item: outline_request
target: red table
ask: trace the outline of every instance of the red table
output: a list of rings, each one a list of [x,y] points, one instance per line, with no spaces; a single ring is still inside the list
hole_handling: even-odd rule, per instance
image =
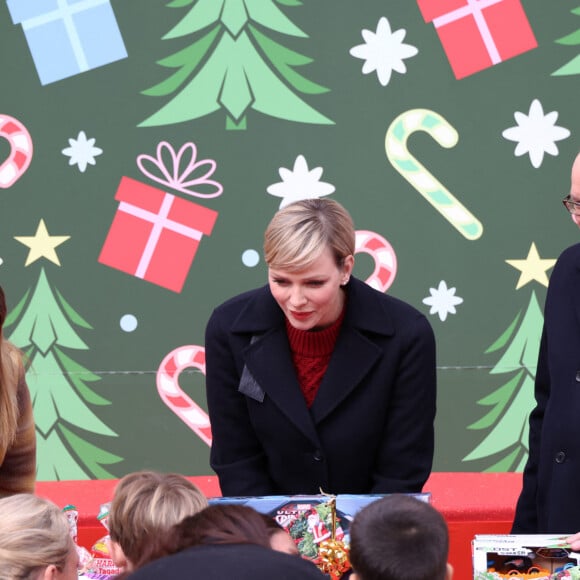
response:
[[[486,473],[438,472],[432,474],[423,490],[432,494],[432,503],[444,516],[449,526],[450,538],[450,561],[454,567],[456,580],[467,580],[472,578],[471,541],[475,534],[498,533],[509,533],[516,503],[521,486],[522,476],[518,473]],[[79,510],[78,544],[89,549],[95,541],[105,535],[105,530],[96,518],[101,504],[111,500],[117,480],[92,480],[82,481],[38,482],[36,488],[37,495],[48,498],[61,507],[72,503]],[[216,476],[211,476],[188,477],[209,497],[216,497],[221,495]]]

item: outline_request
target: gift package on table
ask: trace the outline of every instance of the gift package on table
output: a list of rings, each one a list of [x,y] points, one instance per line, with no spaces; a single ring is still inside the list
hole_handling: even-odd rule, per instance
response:
[[[359,495],[355,494],[339,494],[335,496],[322,494],[316,495],[268,496],[244,497],[222,497],[209,499],[209,503],[232,503],[245,505],[272,517],[281,527],[285,529],[293,540],[302,556],[311,560],[333,579],[337,579],[350,568],[348,553],[350,542],[349,525],[358,511],[386,494]],[[431,493],[407,494],[430,503]]]
[[[544,534],[524,535],[510,534],[512,535],[476,535],[472,543],[472,549],[474,576],[474,580],[494,580],[506,578],[513,579],[557,580],[562,579],[580,580],[580,553],[571,551],[570,547],[565,543],[566,535],[548,535]]]

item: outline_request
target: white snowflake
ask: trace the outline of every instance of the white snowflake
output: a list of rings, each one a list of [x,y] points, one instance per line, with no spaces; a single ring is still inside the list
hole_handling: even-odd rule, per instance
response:
[[[383,86],[388,85],[393,70],[404,75],[407,69],[403,59],[415,56],[419,50],[414,46],[403,42],[406,34],[406,29],[400,29],[392,32],[390,24],[386,17],[381,17],[377,25],[376,33],[364,28],[361,33],[365,43],[351,48],[349,52],[352,56],[365,60],[362,70],[362,74],[368,74],[376,70],[379,82]]]
[[[518,125],[504,130],[501,135],[506,139],[518,143],[514,153],[516,157],[529,153],[531,163],[534,168],[540,168],[545,152],[554,156],[558,155],[558,148],[554,142],[570,137],[570,131],[555,124],[558,117],[558,112],[554,111],[544,115],[542,104],[538,99],[533,99],[528,114],[517,111],[513,114]]]
[[[304,199],[317,198],[331,194],[335,191],[335,186],[320,180],[323,170],[320,166],[309,170],[305,157],[302,155],[298,155],[294,163],[293,171],[283,167],[279,167],[279,174],[283,181],[268,186],[267,191],[271,195],[283,198],[280,204],[280,209],[291,203]]]
[[[427,305],[431,306],[429,313],[433,314],[437,313],[441,321],[445,321],[448,314],[455,314],[456,312],[455,306],[460,304],[463,302],[463,298],[456,296],[455,297],[456,287],[448,288],[446,282],[441,280],[437,289],[433,288],[429,289],[431,296],[425,298],[421,301]]]
[[[62,153],[66,156],[70,157],[69,161],[69,165],[78,165],[78,169],[83,173],[86,169],[88,164],[94,165],[96,164],[95,157],[102,154],[103,150],[94,146],[95,142],[95,138],[87,139],[86,135],[84,131],[80,131],[76,140],[72,138],[68,140],[70,146],[62,150]]]

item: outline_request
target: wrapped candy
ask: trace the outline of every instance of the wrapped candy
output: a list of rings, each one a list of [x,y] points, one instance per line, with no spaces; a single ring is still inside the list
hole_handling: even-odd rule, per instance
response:
[[[109,549],[109,532],[108,522],[110,506],[110,502],[101,504],[97,519],[103,526],[108,533],[95,542],[91,549],[93,558],[90,569],[86,572],[85,576],[94,580],[103,580],[112,578],[122,572],[114,563],[111,557]]]
[[[108,523],[111,504],[111,502],[106,502],[108,503],[101,504],[99,512],[97,516],[98,521],[104,526],[108,533],[109,527]]]
[[[65,514],[69,523],[70,534],[75,546],[79,560],[79,574],[81,574],[88,570],[92,566],[93,557],[87,549],[78,545],[78,511],[75,505],[68,504],[62,510]]]

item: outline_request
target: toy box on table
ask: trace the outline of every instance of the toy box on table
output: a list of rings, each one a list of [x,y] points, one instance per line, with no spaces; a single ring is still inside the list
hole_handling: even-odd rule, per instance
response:
[[[210,499],[208,503],[234,503],[248,506],[275,519],[289,534],[295,543],[301,555],[311,560],[332,578],[340,577],[340,573],[333,574],[333,570],[345,572],[349,567],[348,550],[350,543],[349,525],[359,510],[386,495],[376,494],[370,495],[340,494],[333,496],[321,494],[315,495],[237,497],[222,497]],[[430,502],[431,493],[410,494],[422,501]],[[339,555],[340,550],[334,548],[332,542],[336,542],[344,548],[344,553]]]
[[[476,535],[472,543],[472,550],[474,574],[474,580],[494,580],[506,578],[515,579],[520,578],[542,580],[555,580],[567,578],[574,580],[580,580],[580,553],[571,551],[570,546],[565,543],[566,535],[547,535],[543,534],[525,535],[517,535]]]

